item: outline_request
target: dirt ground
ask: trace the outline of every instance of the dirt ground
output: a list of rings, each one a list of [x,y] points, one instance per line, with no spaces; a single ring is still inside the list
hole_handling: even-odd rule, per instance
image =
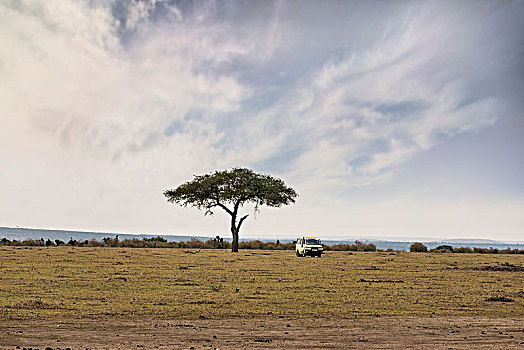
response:
[[[524,349],[524,318],[448,317],[383,317],[362,316],[348,319],[310,318],[291,319],[285,318],[252,319],[194,320],[137,320],[129,321],[113,319],[103,321],[91,319],[69,320],[50,319],[44,320],[0,320],[0,349],[90,349],[304,349],[308,348],[341,349]]]

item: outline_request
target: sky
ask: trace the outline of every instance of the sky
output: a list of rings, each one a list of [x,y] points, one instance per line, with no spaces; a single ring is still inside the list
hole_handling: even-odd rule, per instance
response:
[[[281,178],[299,193],[296,204],[280,208],[263,208],[255,216],[250,205],[242,209],[251,216],[242,226],[241,237],[289,238],[308,233],[324,237],[362,237],[479,238],[524,242],[524,1],[214,1],[0,0],[0,226],[63,229],[120,233],[230,236],[228,214],[218,212],[211,218],[196,210],[167,203],[162,193],[200,174],[241,166]]]

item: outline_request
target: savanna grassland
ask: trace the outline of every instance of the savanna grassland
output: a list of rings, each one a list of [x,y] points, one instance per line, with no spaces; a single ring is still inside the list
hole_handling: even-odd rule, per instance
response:
[[[0,335],[0,345],[15,345],[17,337],[22,342],[28,340],[14,329],[33,324],[33,329],[66,320],[77,320],[69,324],[99,325],[126,325],[132,329],[142,322],[142,329],[157,330],[162,320],[187,320],[192,326],[206,324],[203,329],[218,329],[230,320],[230,324],[247,328],[239,337],[249,333],[250,325],[257,322],[286,328],[290,338],[291,320],[307,328],[309,323],[327,332],[327,324],[364,320],[362,324],[379,324],[387,321],[393,329],[405,323],[406,330],[416,327],[407,320],[439,324],[461,320],[483,320],[486,324],[500,320],[510,320],[517,333],[507,337],[509,343],[519,346],[524,334],[524,255],[501,255],[364,252],[328,252],[321,258],[296,258],[293,251],[241,251],[235,254],[222,250],[147,249],[55,247],[0,247],[0,330],[3,326],[10,331]],[[279,343],[267,334],[258,332],[251,337],[252,345],[268,347]],[[370,347],[374,344],[366,339],[355,336],[353,340]],[[195,342],[196,346],[212,346],[205,341]],[[265,336],[262,343],[255,340],[255,336]],[[192,332],[186,330],[179,335],[186,337]],[[111,335],[109,344],[117,344]],[[180,330],[197,328],[182,326]],[[342,344],[334,341],[332,348]],[[235,345],[242,348],[248,343]]]

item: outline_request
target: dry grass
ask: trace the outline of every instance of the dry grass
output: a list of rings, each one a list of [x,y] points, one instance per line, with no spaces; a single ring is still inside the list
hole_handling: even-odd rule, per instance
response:
[[[418,316],[441,315],[487,315],[495,317],[524,317],[524,274],[520,268],[524,266],[524,255],[437,254],[421,253],[365,253],[327,252],[323,258],[296,258],[293,251],[242,251],[237,254],[219,250],[203,250],[193,255],[181,249],[90,248],[56,247],[0,247],[0,317],[4,319],[33,317],[120,318],[190,318],[285,317],[351,317],[355,315],[414,315]]]

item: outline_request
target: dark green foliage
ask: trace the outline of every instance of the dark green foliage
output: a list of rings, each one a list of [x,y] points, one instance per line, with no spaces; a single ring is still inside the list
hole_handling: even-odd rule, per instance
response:
[[[453,251],[453,247],[450,245],[441,245],[437,247],[434,249],[441,250],[447,250],[451,252]]]
[[[427,252],[427,247],[423,244],[419,242],[414,242],[410,247],[410,252]]]
[[[163,243],[167,242],[167,239],[163,238],[164,237],[156,236],[158,237],[147,238],[143,238],[144,241],[153,242],[163,242]]]
[[[261,205],[272,207],[279,207],[293,203],[298,195],[294,189],[285,185],[282,180],[269,175],[256,173],[250,169],[244,168],[234,168],[230,170],[217,171],[213,173],[201,175],[195,175],[194,179],[183,184],[174,189],[163,191],[167,201],[185,207],[190,206],[204,211],[204,215],[213,215],[215,208],[219,207],[231,215],[232,251],[237,253],[239,245],[239,233],[241,225],[248,215],[243,215],[237,223],[238,210],[246,203],[254,204],[256,213]]]
[[[458,253],[469,253],[474,252],[468,247],[453,248],[452,246],[448,245],[441,245],[437,247],[430,250],[430,252],[435,253],[451,253],[453,252]]]
[[[185,183],[174,189],[164,191],[164,195],[168,201],[185,207],[191,206],[204,211],[206,215],[212,215],[214,210],[217,206],[222,208],[224,204],[238,205],[242,206],[244,203],[251,202],[257,207],[261,205],[276,207],[293,203],[298,195],[293,188],[287,187],[282,180],[265,174],[258,174],[247,168],[234,168],[229,171],[225,170],[203,175],[195,175],[193,180]]]

